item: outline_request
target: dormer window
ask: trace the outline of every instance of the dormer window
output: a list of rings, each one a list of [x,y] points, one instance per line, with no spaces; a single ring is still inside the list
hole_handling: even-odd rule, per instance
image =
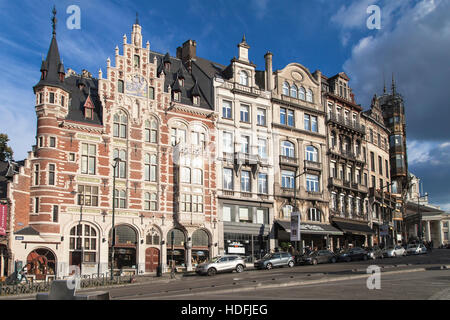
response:
[[[200,105],[200,97],[198,96],[193,96],[193,104],[197,106]]]
[[[93,119],[93,115],[94,105],[91,99],[91,96],[89,95],[86,100],[85,105],[84,103],[85,113],[85,118],[88,119]]]
[[[249,84],[248,74],[247,72],[242,70],[241,72],[240,70],[240,84],[243,85],[248,86]]]
[[[184,79],[183,78],[179,78],[178,81],[180,86],[184,86]]]
[[[176,101],[180,101],[180,92],[174,92],[173,95],[173,99]]]
[[[171,66],[170,62],[165,62],[164,65],[165,70],[168,71],[170,70],[170,64]]]
[[[134,66],[135,68],[139,68],[140,66],[140,59],[139,55],[134,55]]]

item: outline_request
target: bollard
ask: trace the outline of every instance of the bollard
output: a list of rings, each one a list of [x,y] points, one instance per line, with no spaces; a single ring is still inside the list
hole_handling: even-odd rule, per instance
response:
[[[162,275],[162,265],[160,264],[158,264],[156,271],[156,275],[157,277],[161,277]]]

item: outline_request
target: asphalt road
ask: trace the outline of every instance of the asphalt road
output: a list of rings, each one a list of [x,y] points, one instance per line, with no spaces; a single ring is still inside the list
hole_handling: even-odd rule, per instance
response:
[[[313,266],[297,266],[293,268],[279,268],[271,270],[248,270],[240,274],[220,274],[213,277],[203,276],[196,276],[181,277],[168,283],[156,282],[110,289],[111,297],[115,299],[243,299],[258,299],[262,297],[266,299],[410,299],[426,299],[450,286],[449,278],[450,270],[423,271],[423,268],[429,268],[450,265],[450,250],[435,250],[431,253],[424,255],[389,258],[365,261],[346,262],[331,264],[324,264]],[[381,290],[368,290],[366,284],[367,268],[372,265],[379,266],[382,272],[381,277],[382,281]],[[311,281],[325,282],[307,285],[303,284]],[[360,279],[348,280],[348,277],[360,276]],[[269,285],[274,287],[269,289],[263,289]],[[290,285],[284,288],[279,286]],[[388,274],[396,271],[396,274]],[[230,291],[226,293],[219,292]]]

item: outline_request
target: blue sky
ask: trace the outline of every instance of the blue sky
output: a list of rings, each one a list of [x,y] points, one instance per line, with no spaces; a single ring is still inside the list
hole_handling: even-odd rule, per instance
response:
[[[374,93],[381,94],[384,78],[389,89],[392,71],[397,79],[398,90],[405,98],[407,122],[407,133],[410,170],[422,178],[425,191],[429,192],[431,201],[450,210],[450,130],[446,120],[450,117],[450,91],[446,88],[450,71],[450,1],[432,0],[313,0],[306,1],[268,0],[244,0],[126,1],[113,0],[63,1],[0,0],[0,47],[0,112],[2,119],[0,131],[8,134],[17,160],[23,159],[34,143],[36,126],[32,88],[39,80],[41,59],[46,55],[51,37],[51,9],[55,3],[58,12],[57,37],[61,55],[65,65],[78,72],[86,68],[96,77],[100,68],[105,71],[107,57],[113,57],[116,45],[121,49],[123,35],[130,37],[131,28],[137,11],[142,26],[144,43],[148,40],[152,50],[175,55],[176,48],[188,39],[197,40],[197,55],[226,65],[237,53],[237,46],[244,33],[250,46],[249,58],[262,70],[264,66],[264,54],[270,50],[274,55],[274,69],[280,69],[292,62],[298,62],[313,71],[318,69],[328,76],[344,71],[349,75],[356,99],[366,110]],[[381,10],[381,29],[369,30],[366,25],[368,5],[377,4]],[[71,5],[79,5],[81,12],[81,30],[69,30],[65,24],[70,15],[65,10]]]

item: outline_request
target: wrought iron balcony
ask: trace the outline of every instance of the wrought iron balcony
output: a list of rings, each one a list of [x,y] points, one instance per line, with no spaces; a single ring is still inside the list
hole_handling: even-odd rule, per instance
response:
[[[360,124],[358,121],[354,121],[349,119],[345,119],[342,115],[339,115],[333,112],[327,114],[327,122],[330,122],[338,124],[343,126],[349,129],[365,134],[365,126]]]

